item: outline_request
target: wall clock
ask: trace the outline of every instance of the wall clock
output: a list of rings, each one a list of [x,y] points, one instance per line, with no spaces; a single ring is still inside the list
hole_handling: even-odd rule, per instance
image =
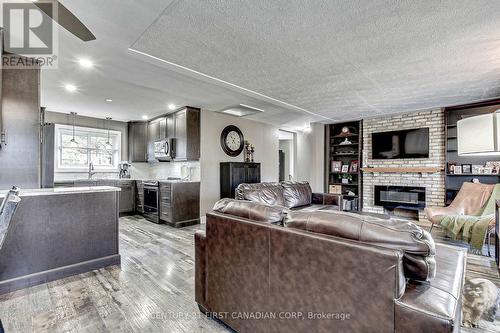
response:
[[[240,129],[233,125],[229,125],[223,129],[220,139],[221,146],[225,153],[230,156],[234,157],[239,155],[243,151],[244,145],[244,138],[242,133]]]

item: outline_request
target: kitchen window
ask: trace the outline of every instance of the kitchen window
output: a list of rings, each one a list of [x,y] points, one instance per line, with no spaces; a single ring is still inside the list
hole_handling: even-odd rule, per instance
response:
[[[95,171],[103,171],[108,172],[117,170],[121,156],[121,132],[109,130],[109,145],[108,142],[108,131],[104,129],[100,129],[80,127],[75,127],[74,138],[72,126],[60,125],[55,125],[56,148],[55,160],[56,172],[87,172],[89,163],[93,163]]]

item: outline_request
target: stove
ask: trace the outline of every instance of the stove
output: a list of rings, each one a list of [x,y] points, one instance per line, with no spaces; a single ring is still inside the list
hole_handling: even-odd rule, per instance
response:
[[[144,186],[144,218],[149,221],[159,224],[160,223],[159,212],[159,181],[155,180],[147,180],[143,182]]]

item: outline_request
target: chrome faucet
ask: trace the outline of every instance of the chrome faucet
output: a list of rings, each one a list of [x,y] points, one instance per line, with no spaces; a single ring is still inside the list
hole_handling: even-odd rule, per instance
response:
[[[96,173],[92,171],[94,171],[94,166],[92,162],[90,162],[89,165],[88,171],[89,179],[92,179],[92,176]]]

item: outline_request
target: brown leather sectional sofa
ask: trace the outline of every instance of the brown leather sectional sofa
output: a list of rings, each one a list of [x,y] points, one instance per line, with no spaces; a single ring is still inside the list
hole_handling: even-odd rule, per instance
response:
[[[284,182],[280,183],[274,182],[263,182],[265,183],[240,184],[235,191],[235,198],[239,200],[244,200],[262,203],[268,205],[285,207],[291,210],[313,211],[320,210],[340,210],[342,198],[342,196],[338,195],[322,193],[313,193],[308,182]]]
[[[281,207],[225,198],[216,204],[213,212],[207,214],[206,231],[195,234],[195,277],[196,301],[202,311],[209,313],[238,332],[419,332],[454,332],[459,330],[461,294],[466,262],[466,253],[463,249],[434,243],[428,233],[411,223],[399,223],[332,211],[309,212],[285,210]],[[286,226],[274,224],[282,220]]]

